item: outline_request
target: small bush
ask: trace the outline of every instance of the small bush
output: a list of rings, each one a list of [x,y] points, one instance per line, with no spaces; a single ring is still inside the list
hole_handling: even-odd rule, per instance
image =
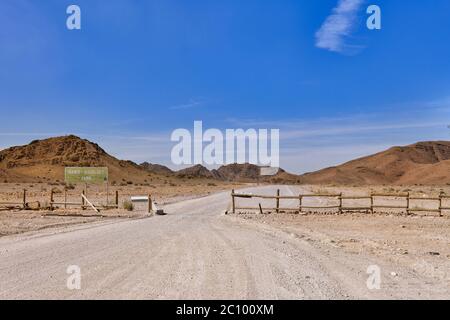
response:
[[[132,202],[128,201],[125,201],[123,204],[123,208],[128,211],[132,211],[134,210],[134,206]]]
[[[61,190],[57,188],[54,188],[52,189],[54,194],[60,194],[63,192]]]

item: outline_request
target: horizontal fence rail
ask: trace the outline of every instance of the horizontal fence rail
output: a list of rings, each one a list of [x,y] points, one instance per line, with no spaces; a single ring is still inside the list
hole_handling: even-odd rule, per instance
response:
[[[58,206],[63,206],[64,210],[70,207],[78,207],[84,210],[88,208],[92,208],[92,203],[88,204],[86,200],[86,190],[83,190],[80,196],[80,201],[67,201],[68,194],[66,188],[63,192],[63,199],[59,200],[55,200],[55,192],[53,189],[49,191],[48,201],[37,201],[27,202],[27,191],[25,188],[22,193],[22,197],[21,201],[0,201],[0,208],[4,209],[35,210],[45,209],[54,210]],[[107,199],[107,204],[94,204],[94,207],[105,209],[115,209],[119,208],[119,194],[117,190],[115,193],[114,203],[112,204],[108,203],[108,196]]]
[[[80,193],[73,193],[69,194],[68,189],[65,188],[63,191],[57,192],[53,189],[51,189],[45,198],[49,200],[27,202],[28,194],[26,188],[21,195],[21,201],[0,201],[0,210],[48,210],[52,211],[56,209],[80,208],[82,210],[93,209],[97,214],[101,210],[118,209],[120,208],[119,201],[119,191],[114,192],[114,198],[110,204],[109,199],[109,194],[107,190],[105,202],[101,203],[95,203],[88,198],[87,193],[87,185]],[[156,208],[156,204],[153,200],[150,194],[146,196],[130,197],[132,202],[138,200],[138,201],[147,203],[147,208],[148,213],[157,213],[163,210]],[[97,202],[99,197],[99,196],[96,197]],[[71,200],[68,199],[70,196]]]
[[[108,194],[106,197],[106,204],[95,204],[91,203],[87,197],[87,188],[85,185],[85,189],[81,192],[80,197],[80,202],[69,201],[67,200],[68,196],[67,189],[64,189],[63,198],[65,199],[56,201],[54,198],[54,193],[55,195],[53,188],[50,192],[49,204],[49,208],[51,211],[55,209],[56,206],[63,206],[64,209],[67,209],[69,207],[79,207],[84,210],[91,208],[98,213],[99,212],[98,207],[104,210],[111,209],[119,209],[119,194],[117,190],[115,193],[114,204],[108,204]]]
[[[24,189],[22,195],[22,200],[20,201],[8,201],[0,202],[0,207],[4,207],[8,209],[21,209],[25,210],[30,208],[30,205],[31,203],[27,203],[27,199],[26,201],[27,195],[27,191],[28,190]],[[32,203],[36,204],[39,209],[41,205],[38,201]]]
[[[337,209],[339,213],[355,211],[368,211],[373,213],[378,209],[404,209],[407,213],[422,212],[437,212],[442,216],[444,210],[450,210],[450,207],[443,207],[443,201],[450,199],[450,196],[442,193],[437,197],[425,197],[411,196],[410,193],[372,193],[367,196],[345,196],[341,193],[337,194],[300,194],[297,196],[281,196],[278,189],[276,195],[269,195],[251,194],[237,193],[233,189],[231,193],[232,207],[232,213],[241,210],[254,210],[263,213],[264,210],[269,211],[274,211],[278,213],[281,211],[286,212],[290,211],[302,213],[304,210],[321,209]],[[275,206],[263,208],[260,202],[257,207],[240,207],[236,205],[236,199],[271,199],[275,200]],[[333,199],[340,204],[335,205],[304,205],[303,200],[309,198],[324,198]],[[410,203],[415,201],[431,201],[438,202],[439,205],[437,209],[417,207],[412,207]],[[388,198],[405,201],[405,205],[379,205],[374,203],[378,198]],[[295,208],[286,208],[280,207],[280,199],[289,200],[298,200],[298,206]],[[367,200],[370,205],[364,206],[345,206],[344,202],[348,200]]]

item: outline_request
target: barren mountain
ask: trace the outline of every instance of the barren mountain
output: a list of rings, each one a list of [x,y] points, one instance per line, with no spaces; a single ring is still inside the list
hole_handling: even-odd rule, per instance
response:
[[[301,183],[316,184],[322,183],[331,184],[362,184],[366,185],[373,184],[433,184],[442,185],[450,183],[450,141],[436,141],[434,142],[421,142],[407,146],[401,147],[393,147],[386,151],[351,161],[339,166],[328,168],[315,172],[301,175]]]
[[[186,177],[191,178],[204,178],[217,179],[222,180],[222,178],[215,169],[211,171],[209,170],[205,167],[201,165],[195,165],[195,166],[180,170],[176,172],[176,176],[182,178]]]
[[[72,135],[34,141],[24,146],[13,147],[0,151],[0,182],[13,182],[64,181],[64,167],[71,166],[105,166],[109,168],[110,181],[118,183],[130,182],[139,183],[146,183],[167,178],[174,179],[211,179],[223,181],[283,183],[296,184],[354,184],[358,185],[405,184],[431,184],[442,185],[450,183],[450,141],[422,142],[403,147],[394,147],[386,151],[351,161],[342,165],[299,176],[281,170],[275,176],[260,176],[260,167],[250,164],[234,164],[223,166],[216,170],[209,170],[203,166],[198,165],[175,172],[164,166],[156,164],[145,163],[138,165],[133,162],[120,160],[106,153],[99,145]]]
[[[233,164],[221,166],[217,171],[223,179],[230,181],[239,180],[239,181],[248,180],[257,180],[260,176],[260,167],[256,165],[246,163],[248,164]]]
[[[253,164],[245,163],[243,164],[233,164],[221,166],[217,171],[220,177],[225,180],[230,181],[251,182],[255,182],[257,181],[262,182],[285,183],[295,183],[299,182],[299,177],[300,176],[288,173],[280,168],[276,174],[272,176],[261,176],[261,167]]]
[[[33,141],[29,145],[13,147],[0,151],[0,181],[17,182],[56,181],[63,181],[64,177],[64,167],[73,166],[105,166],[109,168],[110,181],[115,181],[119,183],[122,181],[130,181],[143,182],[148,177],[149,173],[131,161],[125,161],[119,160],[108,154],[100,147],[96,144],[72,135]]]
[[[205,167],[201,165],[196,165],[192,167],[181,170],[176,172],[176,175],[180,177],[195,177],[212,178],[220,180],[229,181],[256,181],[260,174],[260,170],[258,166],[250,164],[232,164],[228,165],[225,165],[216,170],[217,169],[210,170]]]
[[[174,173],[171,169],[163,165],[148,163],[149,162],[145,162],[140,164],[140,167],[149,172],[159,174],[170,175]]]
[[[109,168],[110,181],[118,183],[131,182],[138,183],[155,182],[155,179],[165,180],[169,177],[176,180],[185,178],[196,179],[211,179],[223,181],[254,181],[259,171],[257,166],[249,165],[237,165],[225,166],[217,170],[209,170],[202,165],[198,165],[175,172],[162,165],[145,162],[139,165],[131,161],[120,160],[110,155],[98,145],[89,141],[72,135],[41,140],[36,140],[27,145],[13,147],[0,151],[0,182],[62,182],[64,178],[64,167],[74,166],[78,167],[97,166],[104,166]]]
[[[282,168],[275,176],[261,176],[260,171],[260,167],[256,165],[247,163],[242,164],[238,164],[233,164],[221,166],[219,169],[208,170],[205,166],[198,165],[178,171],[176,174],[179,177],[202,178],[209,178],[223,181],[240,182],[263,182],[286,183],[294,183],[299,182],[299,176],[287,173]]]

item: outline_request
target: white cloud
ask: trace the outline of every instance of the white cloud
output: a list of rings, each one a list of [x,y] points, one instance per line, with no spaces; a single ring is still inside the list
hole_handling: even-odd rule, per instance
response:
[[[322,118],[265,120],[253,119],[227,119],[230,124],[247,128],[251,127],[258,128],[280,128],[280,160],[282,168],[295,173],[304,173],[343,163],[350,160],[385,150],[392,146],[407,145],[420,141],[433,140],[445,140],[449,138],[449,132],[446,126],[450,124],[443,110],[426,108],[428,102],[407,104],[415,107],[404,110],[392,107],[379,113],[363,114],[350,114],[337,117]]]
[[[225,128],[235,129],[240,128],[275,128],[280,129],[280,157],[281,167],[295,173],[300,173],[312,171],[330,166],[337,165],[355,158],[381,151],[395,145],[405,145],[424,140],[448,140],[450,137],[448,127],[449,123],[448,109],[439,108],[446,105],[447,98],[428,101],[404,103],[407,107],[401,105],[385,106],[377,113],[365,114],[343,114],[337,117],[297,119],[293,118],[266,120],[262,119],[227,119]],[[121,159],[129,159],[139,163],[145,161],[167,165],[173,169],[181,169],[172,164],[170,158],[171,150],[175,143],[170,140],[170,129],[166,131],[144,132],[139,134],[130,132],[124,133],[119,131],[115,134],[81,133],[75,131],[76,135],[86,138],[99,144],[109,153]],[[53,133],[37,132],[33,133],[21,132],[0,132],[0,148],[29,143],[32,139],[61,135],[62,133]]]
[[[174,110],[190,109],[196,107],[197,107],[203,104],[204,102],[199,100],[191,99],[188,103],[179,105],[177,105],[169,107],[169,109]]]
[[[352,46],[345,43],[346,38],[350,35],[354,28],[357,17],[357,13],[364,1],[365,0],[339,0],[338,4],[333,10],[332,14],[326,18],[320,29],[316,33],[316,47],[335,52],[343,53],[347,53],[358,48],[358,46]]]

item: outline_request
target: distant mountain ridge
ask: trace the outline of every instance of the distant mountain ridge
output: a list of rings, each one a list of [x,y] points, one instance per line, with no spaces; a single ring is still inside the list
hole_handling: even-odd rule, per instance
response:
[[[429,184],[442,185],[450,183],[450,141],[435,141],[419,142],[405,147],[394,147],[382,152],[350,161],[341,165],[301,175],[290,174],[282,169],[274,176],[260,176],[260,167],[252,164],[231,164],[212,170],[200,165],[176,171],[162,165],[145,162],[139,165],[131,161],[120,160],[110,155],[97,144],[75,136],[65,136],[33,141],[27,145],[13,147],[0,151],[0,182],[26,182],[63,180],[63,168],[67,166],[108,166],[110,175],[110,181],[130,181],[138,183],[147,182],[152,177],[171,177],[175,179],[208,179],[220,181],[282,183],[301,184],[375,185],[388,184]]]
[[[139,165],[131,161],[118,159],[110,155],[97,144],[73,135],[64,136],[32,141],[29,145],[16,146],[0,151],[0,182],[17,182],[64,181],[64,167],[77,166],[105,166],[109,168],[110,181],[119,183],[129,181],[139,183],[148,182],[152,176],[161,178],[170,177],[181,179],[186,178],[219,180],[224,181],[241,181],[252,182],[257,180],[259,170],[258,166],[248,164],[223,166],[216,170],[209,170],[202,165],[198,165],[178,171],[174,171],[163,165],[144,162]]]
[[[174,173],[174,171],[167,167],[163,165],[158,164],[154,164],[146,162],[144,162],[139,165],[139,166],[145,170],[149,172],[155,173],[162,174],[170,175]]]

